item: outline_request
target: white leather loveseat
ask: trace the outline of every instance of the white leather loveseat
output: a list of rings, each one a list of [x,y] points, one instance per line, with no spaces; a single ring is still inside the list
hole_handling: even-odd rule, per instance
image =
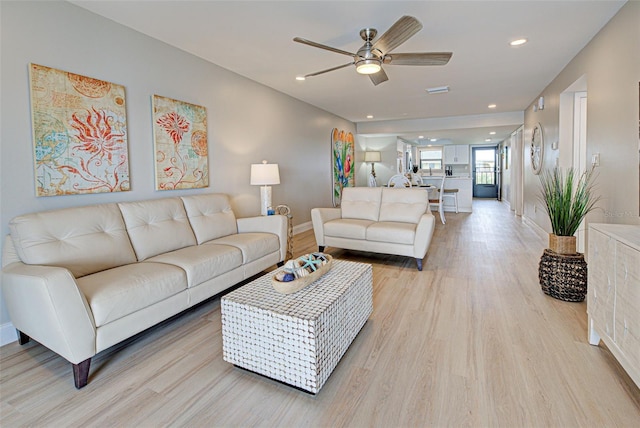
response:
[[[204,194],[144,201],[96,205],[21,215],[11,221],[3,255],[2,288],[11,321],[18,331],[20,344],[26,343],[30,337],[62,356],[73,364],[75,387],[80,388],[87,384],[91,358],[96,354],[284,260],[287,246],[287,218],[279,215],[236,219],[226,194]]]
[[[339,248],[415,257],[418,270],[422,270],[422,260],[425,256],[432,237],[435,225],[435,219],[429,208],[427,190],[417,188],[345,187],[342,191],[341,208],[314,208],[311,212],[314,233],[320,251],[324,251],[325,245]]]

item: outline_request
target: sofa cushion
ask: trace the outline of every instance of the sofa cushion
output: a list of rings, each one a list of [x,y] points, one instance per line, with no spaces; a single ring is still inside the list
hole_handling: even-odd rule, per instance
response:
[[[344,187],[342,193],[341,204],[342,218],[356,219],[378,221],[379,217],[382,188],[374,187]]]
[[[245,264],[252,262],[280,250],[280,244],[278,236],[270,233],[252,232],[239,233],[241,234],[229,235],[210,242],[213,244],[222,244],[232,246],[238,248],[242,253],[242,263]]]
[[[138,260],[142,261],[150,257],[196,244],[196,240],[187,217],[181,198],[167,198],[163,199],[136,202],[118,203],[121,211],[134,249]]]
[[[376,223],[370,220],[348,219],[343,219],[330,220],[324,224],[324,230],[325,236],[339,237],[344,238],[359,239],[366,240],[366,231],[369,226]]]
[[[415,240],[415,233],[417,225],[412,223],[398,222],[378,222],[369,226],[366,231],[366,240],[371,241],[392,243],[413,245]]]
[[[202,245],[188,247],[153,257],[146,260],[145,262],[155,262],[171,264],[178,266],[186,272],[188,281],[188,287],[193,287],[242,265],[242,253],[238,248],[226,245],[215,245],[210,242]]]
[[[181,197],[188,217],[195,235],[196,239],[199,244],[221,237],[237,233],[237,222],[228,197],[226,194],[204,194],[191,196]]]
[[[24,263],[68,268],[75,277],[80,277],[100,271],[135,262],[136,260],[121,214],[116,204],[104,204],[84,207],[79,207],[22,215],[11,220],[9,226],[14,247]]]
[[[381,221],[413,223],[417,224],[422,216],[428,209],[428,193],[425,189],[415,188],[383,188],[379,220]]]
[[[104,325],[166,299],[187,289],[187,280],[185,272],[178,267],[166,264],[145,262],[143,263],[136,263],[107,270],[83,277],[77,280],[78,286],[85,296],[92,311],[96,328]]]

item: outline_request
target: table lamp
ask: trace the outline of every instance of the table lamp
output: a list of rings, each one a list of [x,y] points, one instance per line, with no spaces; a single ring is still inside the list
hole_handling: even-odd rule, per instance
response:
[[[268,207],[272,206],[272,189],[269,185],[280,184],[278,164],[268,164],[266,160],[263,160],[261,164],[251,164],[251,185],[261,185],[261,215],[268,215]]]

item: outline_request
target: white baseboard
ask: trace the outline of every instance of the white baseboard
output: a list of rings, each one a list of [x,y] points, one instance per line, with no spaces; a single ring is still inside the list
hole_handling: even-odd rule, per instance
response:
[[[549,234],[548,232],[547,232],[530,218],[524,215],[522,215],[522,219],[524,223],[525,223],[529,226],[542,238],[548,238]]]
[[[12,342],[17,341],[17,334],[15,329],[11,322],[0,325],[0,346],[3,346]]]
[[[297,225],[293,227],[293,234],[296,235],[298,234],[312,229],[312,222],[311,221]]]

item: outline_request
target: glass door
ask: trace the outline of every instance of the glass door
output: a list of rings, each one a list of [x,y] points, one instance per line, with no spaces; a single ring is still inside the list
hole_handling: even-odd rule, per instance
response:
[[[497,147],[472,147],[472,168],[473,190],[473,197],[478,198],[485,198],[498,199],[497,166]]]

